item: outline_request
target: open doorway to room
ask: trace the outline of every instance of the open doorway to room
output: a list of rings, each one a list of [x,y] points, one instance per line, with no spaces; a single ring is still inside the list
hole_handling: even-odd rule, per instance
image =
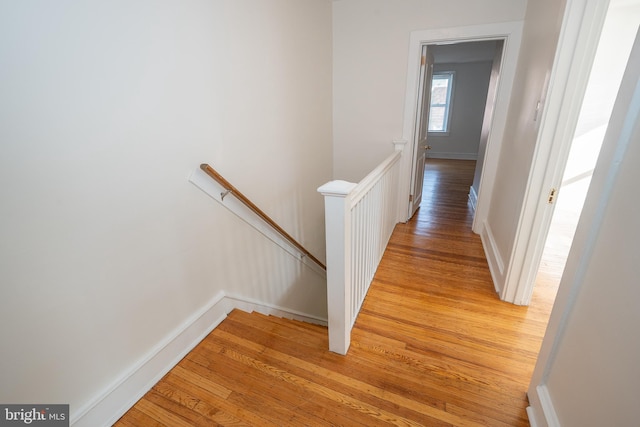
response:
[[[427,158],[442,159],[475,160],[476,164],[473,182],[469,190],[469,200],[473,210],[475,210],[488,138],[495,107],[497,87],[499,80],[503,52],[504,40],[499,39],[443,44],[432,44],[427,46],[434,58],[433,82],[431,92],[431,110],[429,120],[429,143],[430,149],[427,154]]]
[[[590,183],[593,172],[621,81],[640,22],[640,0],[612,0],[607,13],[583,100],[557,197],[535,281],[535,287],[538,292],[533,292],[532,303],[536,303],[536,294],[556,292],[560,281]]]
[[[412,216],[420,205],[422,194],[422,179],[425,162],[429,159],[472,160],[475,167],[474,180],[469,186],[469,198],[474,213],[476,207],[486,151],[495,108],[498,85],[503,58],[505,40],[501,37],[468,41],[463,40],[421,44],[422,56],[419,83],[416,94],[417,102],[414,141],[414,154],[410,200],[410,216]]]
[[[436,45],[454,45],[462,42],[503,41],[503,51],[501,55],[499,84],[496,84],[493,114],[486,129],[483,125],[483,136],[486,136],[486,150],[482,152],[482,143],[479,148],[477,166],[480,170],[475,213],[473,217],[473,231],[479,233],[483,228],[488,214],[503,137],[522,35],[523,22],[507,22],[469,27],[461,27],[415,31],[411,33],[409,50],[407,83],[405,97],[403,128],[401,141],[407,141],[407,157],[402,167],[399,200],[401,212],[400,221],[407,221],[415,211],[412,196],[416,182],[417,160],[424,157],[424,149],[416,137],[417,124],[418,96],[422,81],[421,54],[423,46]]]

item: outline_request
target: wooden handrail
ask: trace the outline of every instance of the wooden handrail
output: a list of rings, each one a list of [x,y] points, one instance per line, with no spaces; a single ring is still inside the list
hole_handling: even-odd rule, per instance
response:
[[[318,265],[324,270],[326,270],[326,266],[298,242],[273,220],[230,183],[227,180],[208,164],[201,164],[200,168],[223,187],[234,196],[248,208],[252,211],[279,233],[290,243],[306,256]]]

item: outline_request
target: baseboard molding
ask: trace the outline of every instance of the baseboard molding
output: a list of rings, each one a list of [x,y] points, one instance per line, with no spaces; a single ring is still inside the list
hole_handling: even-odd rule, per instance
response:
[[[540,385],[535,388],[536,397],[534,395],[532,406],[527,407],[527,413],[531,427],[561,427],[557,414],[547,388],[546,385]],[[536,403],[539,403],[539,408],[537,407]]]
[[[253,299],[231,294],[227,294],[225,298],[230,309],[236,308],[247,312],[251,312],[255,311],[265,315],[271,315],[284,318],[297,320],[318,325],[327,326],[328,322],[326,318],[322,318],[282,307],[261,302]]]
[[[428,158],[439,159],[465,160],[477,160],[478,156],[478,153],[467,153],[445,152],[436,152],[430,151],[428,154]]]
[[[224,320],[229,312],[235,308],[250,312],[256,311],[266,315],[272,315],[327,326],[327,319],[291,310],[235,295],[226,295],[221,291],[202,309],[191,317],[161,342],[136,364],[89,403],[71,414],[70,425],[77,427],[111,426],[125,413],[190,351]]]
[[[547,388],[546,385],[543,385],[535,387],[540,401],[543,415],[548,427],[560,427],[560,423],[552,401]]]
[[[469,201],[474,212],[476,211],[477,201],[478,199],[477,194],[473,186],[470,187],[469,196]]]
[[[502,286],[504,275],[504,262],[496,244],[490,226],[484,221],[483,228],[480,234],[482,243],[496,291],[500,294],[502,290]]]
[[[529,405],[526,409],[527,416],[529,421],[530,427],[541,427],[539,423],[538,425],[537,418],[535,415],[535,410],[530,406]]]
[[[226,318],[227,313],[225,309],[224,292],[219,292],[205,307],[185,321],[182,325],[171,333],[128,371],[91,402],[76,412],[71,414],[70,424],[75,427],[111,426],[172,368],[207,335]]]

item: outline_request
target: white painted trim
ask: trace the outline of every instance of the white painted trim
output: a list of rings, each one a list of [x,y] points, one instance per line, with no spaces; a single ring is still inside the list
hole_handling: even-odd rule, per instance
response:
[[[539,400],[540,400],[543,416],[546,423],[548,427],[560,427],[560,423],[551,398],[549,394],[548,389],[545,384],[536,388]]]
[[[543,427],[537,422],[537,418],[535,414],[535,410],[530,406],[529,405],[526,409],[527,416],[529,421],[530,427]]]
[[[225,189],[198,167],[189,177],[189,181],[217,202],[233,213],[239,218],[279,246],[292,256],[315,272],[321,277],[326,279],[326,271],[319,266],[301,252],[287,240],[231,194],[226,195],[223,200],[222,194]]]
[[[470,186],[469,195],[468,194],[469,199],[469,203],[470,203],[472,208],[474,211],[475,212],[477,204],[477,194],[473,186]]]
[[[398,182],[402,182],[402,177],[406,175],[405,170],[409,167],[409,174],[411,173],[410,166],[407,162],[407,158],[412,157],[407,154],[408,140],[396,139],[393,143],[395,151],[399,151],[401,155],[398,174]],[[406,204],[406,199],[402,199],[401,191],[400,190],[396,196],[396,204],[395,223],[406,222],[407,219],[405,214]]]
[[[86,405],[78,410],[71,413],[70,424],[77,427],[111,426],[191,350],[219,324],[226,318],[224,298],[224,293],[219,292],[208,304],[189,318],[179,327],[169,334],[151,350],[138,362]]]
[[[427,158],[438,159],[444,159],[467,160],[477,160],[478,156],[478,152],[470,153],[448,152],[438,152],[430,151],[427,156]]]
[[[228,313],[235,309],[251,312],[255,311],[267,315],[271,315],[326,326],[326,319],[236,295],[228,295],[220,291],[209,303],[187,320],[151,350],[125,373],[86,405],[77,411],[71,413],[71,426],[79,427],[111,426],[187,354],[226,318]]]
[[[380,180],[399,160],[401,156],[401,151],[396,150],[394,153],[389,156],[379,165],[374,169],[364,178],[351,189],[349,195],[349,199],[350,203],[349,208],[352,209],[363,197],[367,195],[371,188],[377,184]],[[324,190],[324,185],[317,190],[326,196],[326,190]]]
[[[541,385],[535,388],[535,396],[532,397],[537,404],[527,407],[526,411],[531,427],[561,427],[561,425],[547,387],[545,385]]]
[[[608,6],[608,1],[596,0],[569,0],[566,7],[562,28],[547,89],[543,95],[545,99],[536,146],[512,250],[500,299],[520,305],[528,305],[532,296],[535,279],[543,251],[551,221],[554,206],[546,203],[548,192],[552,187],[559,188],[571,145],[581,106]]]
[[[329,328],[329,350],[343,355],[347,353],[350,344],[351,294],[350,280],[351,276],[351,258],[346,256],[351,254],[351,212],[349,198],[349,192],[358,185],[356,184],[342,182],[336,187],[335,180],[318,188],[318,192],[324,196],[325,212],[325,226],[327,261],[327,297]]]
[[[496,291],[500,293],[501,289],[499,288],[499,284],[502,283],[502,279],[504,272],[504,262],[494,238],[489,224],[485,222],[480,235],[481,236],[481,240],[489,267],[489,268]]]
[[[228,312],[234,309],[238,309],[248,312],[252,312],[254,311],[266,315],[271,315],[283,318],[296,320],[309,323],[325,326],[327,326],[327,319],[319,317],[293,310],[280,306],[266,303],[253,299],[234,294],[227,294],[225,300],[228,305]]]
[[[515,74],[521,41],[523,24],[521,21],[472,26],[413,31],[410,37],[402,139],[410,142],[407,152],[415,153],[415,140],[414,136],[420,67],[421,45],[457,41],[461,42],[494,39],[504,39],[505,43],[496,98],[496,106],[488,142],[478,194],[478,201],[473,230],[480,233],[478,225],[485,223],[491,199],[507,115],[509,102]],[[399,200],[408,201],[411,187],[411,156],[406,156],[399,189]],[[402,221],[407,221],[411,214],[404,204]]]

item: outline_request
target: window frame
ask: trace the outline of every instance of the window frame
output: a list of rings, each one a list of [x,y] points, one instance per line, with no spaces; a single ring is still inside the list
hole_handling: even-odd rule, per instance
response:
[[[428,120],[427,133],[436,136],[448,136],[450,131],[451,114],[452,108],[454,87],[455,85],[455,71],[439,71],[433,72],[431,84],[433,84],[434,79],[438,78],[442,79],[443,75],[448,81],[446,100],[444,104],[433,104],[433,99],[430,97],[430,112]],[[443,130],[433,130],[429,129],[431,120],[431,109],[434,107],[444,107],[445,109],[443,124]]]

